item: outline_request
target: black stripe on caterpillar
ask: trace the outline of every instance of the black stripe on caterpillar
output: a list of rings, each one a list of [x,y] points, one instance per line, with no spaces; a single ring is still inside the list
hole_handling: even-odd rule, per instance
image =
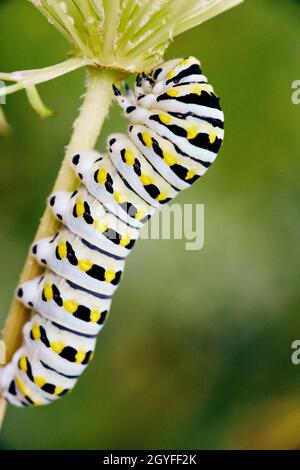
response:
[[[191,57],[184,59],[175,59],[161,65],[148,74],[137,75],[134,93],[127,87],[125,93],[114,86],[116,99],[130,122],[128,134],[114,134],[108,137],[108,154],[104,155],[94,152],[79,152],[72,157],[71,164],[82,183],[74,193],[60,192],[50,196],[49,204],[54,214],[62,223],[62,229],[53,236],[40,240],[32,246],[32,254],[46,269],[44,275],[23,284],[17,290],[17,298],[33,311],[33,316],[23,328],[23,346],[15,353],[12,362],[0,371],[0,389],[5,398],[11,403],[18,406],[27,406],[48,404],[72,390],[78,378],[93,357],[97,335],[107,319],[112,297],[121,279],[126,258],[138,237],[140,229],[158,207],[174,198],[180,191],[187,188],[206,172],[217,156],[224,134],[224,118],[218,98],[202,72],[198,59]]]

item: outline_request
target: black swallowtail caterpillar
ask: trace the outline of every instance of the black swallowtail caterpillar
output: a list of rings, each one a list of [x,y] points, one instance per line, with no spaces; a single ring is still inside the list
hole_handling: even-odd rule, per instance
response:
[[[120,282],[126,258],[137,238],[141,227],[151,216],[156,208],[168,202],[182,190],[187,188],[205,173],[216,157],[224,136],[224,117],[214,90],[202,73],[198,59],[191,58],[170,60],[155,69],[149,74],[138,74],[134,93],[127,87],[124,93],[114,86],[115,97],[131,123],[127,134],[114,134],[108,137],[108,154],[104,155],[94,152],[78,152],[72,159],[71,164],[82,183],[74,193],[60,192],[50,196],[49,204],[54,214],[64,226],[55,236],[43,239],[33,245],[32,252],[35,257],[46,269],[43,275],[20,286],[17,291],[17,298],[33,311],[33,315],[23,328],[23,346],[15,353],[12,362],[1,370],[0,383],[1,392],[8,401],[17,406],[43,405],[50,403],[72,390],[77,380],[92,358],[97,336],[106,321],[112,297]]]

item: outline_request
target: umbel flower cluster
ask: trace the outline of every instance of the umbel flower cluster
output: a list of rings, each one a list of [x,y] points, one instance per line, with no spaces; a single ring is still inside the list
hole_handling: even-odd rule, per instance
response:
[[[11,73],[0,73],[0,80],[13,83],[0,90],[0,97],[24,89],[33,108],[43,117],[51,115],[51,111],[44,105],[35,86],[85,66],[102,67],[132,73],[146,71],[162,60],[164,52],[174,37],[240,3],[243,0],[98,0],[29,0],[66,39],[71,44],[70,58],[59,64],[38,70],[22,71]],[[3,111],[0,111],[0,118],[2,129],[6,128]]]

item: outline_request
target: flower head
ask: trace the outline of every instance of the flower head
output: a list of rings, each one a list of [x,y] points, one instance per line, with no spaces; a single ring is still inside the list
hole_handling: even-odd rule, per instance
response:
[[[165,50],[173,37],[234,6],[243,0],[108,0],[30,0],[66,38],[71,44],[73,48],[72,54],[78,57],[89,59],[95,64],[115,68],[120,68],[132,72],[141,72],[161,60]]]
[[[70,52],[71,58],[57,65],[38,70],[23,71],[11,73],[0,73],[0,80],[14,82],[0,89],[0,98],[25,88],[30,104],[41,116],[48,116],[53,113],[44,105],[36,89],[36,85],[72,71],[83,66],[104,67],[130,73],[139,72],[150,69],[162,60],[165,51],[174,37],[238,4],[244,0],[63,0],[29,0],[68,41],[72,48]],[[1,112],[0,119],[4,129],[4,118]]]

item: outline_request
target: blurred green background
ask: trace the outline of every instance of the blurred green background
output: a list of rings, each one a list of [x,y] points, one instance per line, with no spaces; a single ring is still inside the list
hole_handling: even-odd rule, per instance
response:
[[[201,182],[179,196],[177,203],[205,203],[205,245],[203,251],[185,251],[184,241],[140,240],[128,261],[126,273],[114,300],[110,318],[99,339],[95,360],[79,382],[71,396],[45,408],[20,410],[9,407],[0,437],[0,449],[198,448],[294,448],[300,445],[300,368],[291,364],[291,342],[300,338],[299,302],[299,195],[300,107],[291,104],[291,83],[300,78],[300,39],[299,32],[300,2],[293,0],[247,0],[245,4],[177,38],[168,50],[167,57],[194,55],[200,58],[205,72],[221,97],[226,117],[226,140],[219,159]],[[23,93],[11,96],[4,108],[14,131],[8,138],[0,138],[1,249],[0,290],[1,305],[0,320],[3,324],[22,265],[59,167],[83,90],[84,72],[79,71],[39,87],[43,98],[57,113],[53,119],[41,121],[30,108]],[[0,1],[0,70],[7,71],[43,67],[63,60],[69,46],[30,3],[20,0]],[[107,133],[125,129],[125,123],[115,105],[98,144],[103,149]]]

